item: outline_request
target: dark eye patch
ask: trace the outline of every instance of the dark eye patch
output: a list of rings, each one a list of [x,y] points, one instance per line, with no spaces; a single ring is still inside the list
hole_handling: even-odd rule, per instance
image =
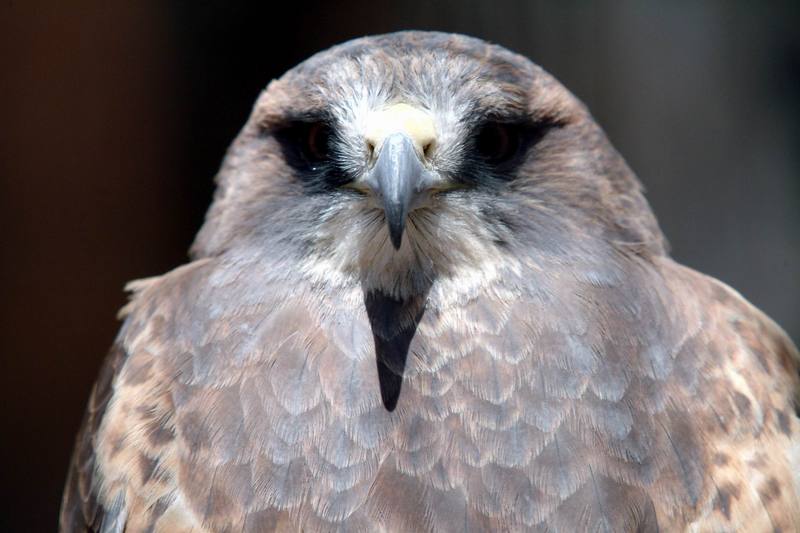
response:
[[[552,129],[561,125],[559,122],[547,119],[535,120],[528,117],[498,117],[482,117],[472,122],[472,135],[468,141],[469,146],[459,178],[468,183],[477,183],[488,177],[503,180],[513,179],[516,168],[524,161],[529,150],[534,146]]]
[[[286,148],[288,161],[296,168],[306,171],[315,171],[329,162],[331,154],[331,143],[333,139],[333,132],[331,126],[325,121],[319,120],[317,121],[300,121],[288,123],[274,131],[275,138]]]
[[[298,175],[311,190],[320,192],[337,188],[352,180],[338,164],[336,157],[336,130],[334,124],[325,115],[305,115],[303,116],[291,117],[272,127],[268,131],[278,142],[288,164],[297,171]]]

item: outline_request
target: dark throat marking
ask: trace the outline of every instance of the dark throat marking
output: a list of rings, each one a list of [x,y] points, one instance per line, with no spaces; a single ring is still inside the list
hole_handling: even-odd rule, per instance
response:
[[[377,291],[371,291],[366,294],[365,305],[372,329],[376,356],[376,362],[382,401],[386,409],[391,412],[395,409],[400,395],[408,353],[418,325],[424,314],[427,293],[404,300],[400,300]]]

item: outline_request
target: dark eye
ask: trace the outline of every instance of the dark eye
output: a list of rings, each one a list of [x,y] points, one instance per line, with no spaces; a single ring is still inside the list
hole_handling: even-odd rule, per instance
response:
[[[334,190],[350,182],[353,178],[341,165],[336,156],[336,147],[337,133],[330,121],[322,117],[316,118],[304,117],[297,120],[287,120],[279,126],[266,130],[266,134],[277,140],[286,162],[297,171],[297,176],[311,191],[318,192]]]
[[[519,153],[521,146],[522,133],[520,127],[516,125],[496,122],[492,122],[483,126],[478,132],[475,143],[475,148],[479,155],[488,162],[495,165],[507,162]]]
[[[319,122],[308,125],[307,129],[304,133],[304,150],[306,158],[310,163],[320,163],[325,161],[329,158],[331,133],[330,127],[324,123]]]
[[[280,142],[288,161],[297,168],[303,170],[316,170],[326,165],[331,159],[331,143],[333,135],[331,127],[324,121],[299,121],[289,123],[272,131]]]

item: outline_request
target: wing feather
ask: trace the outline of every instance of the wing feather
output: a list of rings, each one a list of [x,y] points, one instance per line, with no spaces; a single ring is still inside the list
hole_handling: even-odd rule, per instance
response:
[[[112,394],[112,385],[127,357],[127,352],[116,343],[111,349],[104,362],[98,378],[92,390],[83,421],[76,440],[60,511],[60,531],[67,532],[120,532],[124,531],[126,513],[122,503],[107,508],[98,499],[99,482],[96,467],[96,454],[95,439]]]

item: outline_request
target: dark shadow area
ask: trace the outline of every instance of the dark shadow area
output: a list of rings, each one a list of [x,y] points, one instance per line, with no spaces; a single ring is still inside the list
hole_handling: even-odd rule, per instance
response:
[[[381,293],[373,291],[366,294],[365,305],[372,329],[376,354],[376,364],[383,403],[388,412],[395,409],[400,396],[405,369],[410,346],[418,325],[424,314],[427,292],[410,300],[399,300]]]

